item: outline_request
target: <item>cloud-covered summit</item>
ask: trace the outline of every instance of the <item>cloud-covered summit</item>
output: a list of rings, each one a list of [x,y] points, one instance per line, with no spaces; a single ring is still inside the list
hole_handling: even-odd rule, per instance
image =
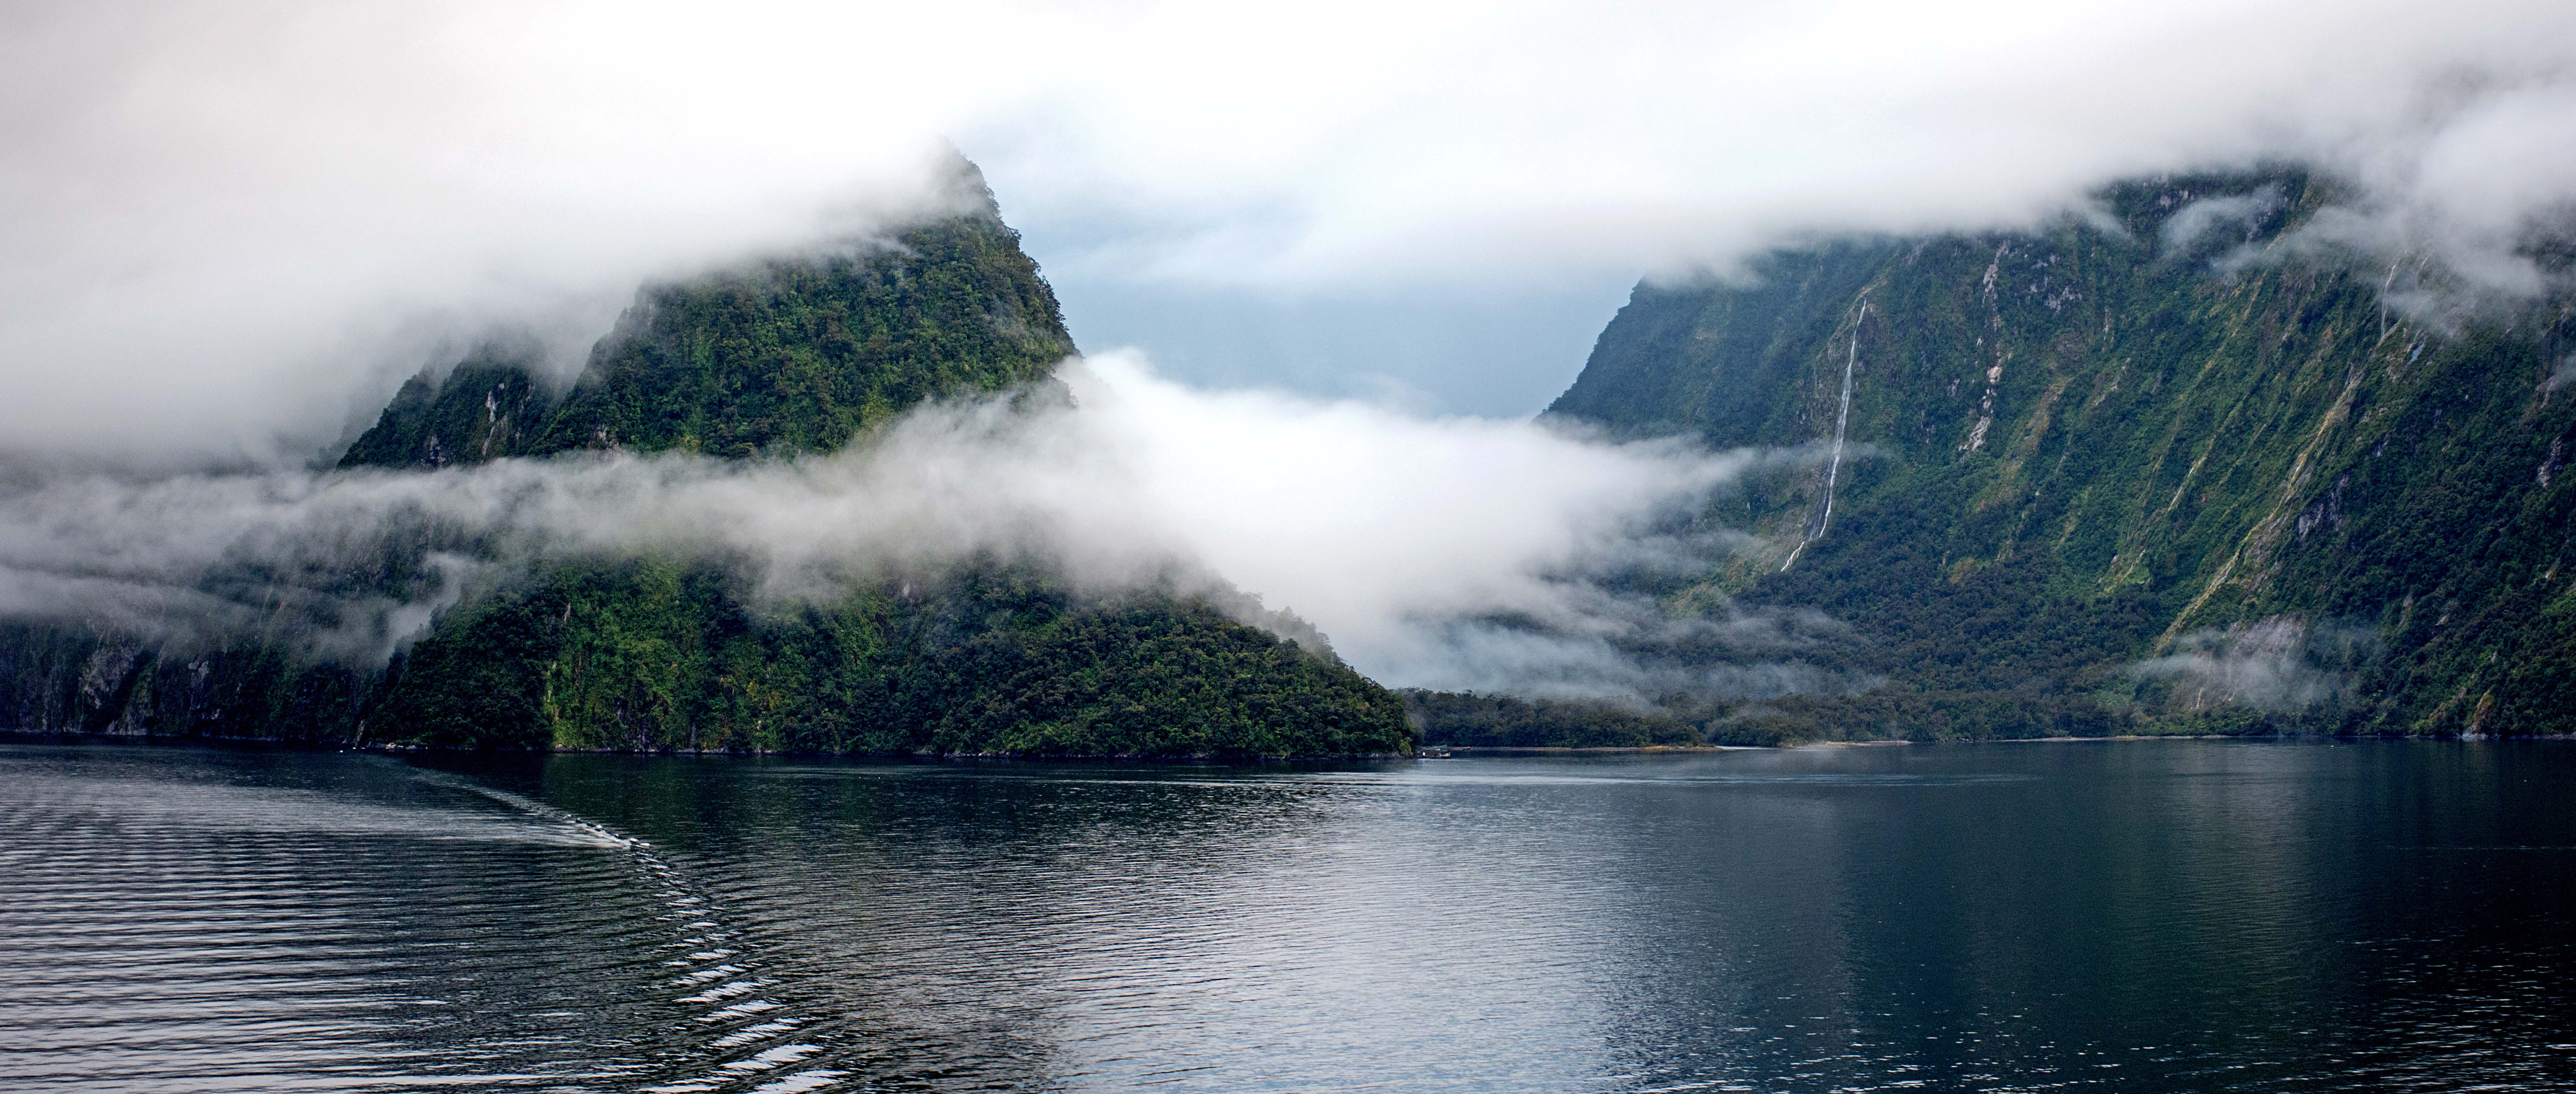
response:
[[[2576,9],[2548,2],[1969,4],[1344,4],[1272,9],[1147,4],[729,5],[722,10],[570,0],[524,4],[456,0],[390,9],[342,5],[30,4],[0,14],[0,431],[12,455],[155,466],[300,462],[382,401],[400,376],[497,324],[527,329],[576,358],[640,281],[684,274],[878,223],[916,203],[943,137],[987,166],[1016,222],[1062,243],[1043,257],[1060,279],[1229,285],[1270,294],[1479,291],[1727,267],[1756,250],[1813,233],[1970,229],[2028,223],[2121,176],[2291,158],[2354,180],[2351,244],[2437,256],[2472,280],[2510,292],[2533,292],[2545,276],[2519,248],[2576,202]]]

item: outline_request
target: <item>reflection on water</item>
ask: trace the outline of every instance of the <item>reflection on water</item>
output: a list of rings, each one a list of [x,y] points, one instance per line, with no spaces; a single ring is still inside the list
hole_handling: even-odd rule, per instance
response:
[[[386,756],[0,745],[0,1086],[112,1090],[473,1089],[686,1091],[1040,1088],[1603,1090],[2567,1089],[2576,1084],[2574,747],[2408,742],[2294,745],[2192,742],[1813,750],[1609,759],[1459,759],[1324,770],[1121,765],[883,764],[584,756],[407,764]]]

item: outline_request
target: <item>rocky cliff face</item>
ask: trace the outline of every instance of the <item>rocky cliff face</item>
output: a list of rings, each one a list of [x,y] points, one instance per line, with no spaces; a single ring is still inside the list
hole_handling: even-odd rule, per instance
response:
[[[481,348],[435,381],[427,372],[406,381],[373,427],[359,437],[337,463],[339,467],[432,468],[479,463],[517,453],[543,425],[553,404],[535,378],[535,363],[525,354],[498,347]]]
[[[2576,410],[2568,395],[2570,311],[2557,302],[2439,313],[2388,306],[2392,291],[2439,273],[2410,262],[2369,267],[2316,249],[2307,228],[2332,204],[2329,185],[2297,174],[2157,179],[2112,189],[2098,221],[2071,220],[2048,232],[1854,242],[1770,256],[1749,285],[1643,286],[1603,334],[1586,370],[1550,412],[1632,435],[1690,432],[1717,446],[1806,446],[1802,469],[1749,481],[1709,517],[1761,533],[1756,545],[1672,598],[1677,609],[1724,593],[1746,604],[1819,609],[1853,628],[1847,639],[1810,652],[1887,676],[1873,693],[1781,701],[1744,716],[1793,721],[1811,735],[2100,732],[2118,729],[2302,727],[2365,732],[2576,732],[2576,602],[2566,561],[2576,503],[2562,465]]]

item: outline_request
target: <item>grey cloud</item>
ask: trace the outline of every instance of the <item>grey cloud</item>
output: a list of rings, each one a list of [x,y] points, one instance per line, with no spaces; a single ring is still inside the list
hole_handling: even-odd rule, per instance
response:
[[[2291,159],[2352,180],[2350,216],[2315,228],[2317,241],[2425,261],[2486,292],[2545,292],[2559,277],[2520,246],[2535,228],[2564,222],[2576,176],[2576,8],[2535,0],[2108,4],[2039,17],[2018,6],[1858,3],[1820,8],[1546,3],[1488,10],[1325,3],[1286,21],[1265,10],[1114,3],[1065,10],[977,0],[940,5],[748,3],[702,12],[569,0],[418,5],[14,4],[0,43],[0,440],[13,455],[128,467],[279,466],[307,458],[446,345],[498,325],[536,329],[558,360],[573,360],[637,284],[864,227],[920,197],[919,163],[944,134],[984,162],[1015,219],[1065,243],[1045,259],[1072,299],[1106,299],[1119,282],[1346,298],[1394,285],[1516,290],[1713,269],[1797,237],[2021,226],[2083,207],[2083,194],[2120,176]]]
[[[1671,532],[1690,497],[1770,456],[1586,443],[1509,422],[1409,417],[1362,405],[1124,383],[1085,404],[1124,431],[1115,445],[1070,427],[1003,434],[964,410],[920,417],[897,440],[911,467],[861,456],[747,470],[680,459],[498,466],[443,477],[316,476],[291,471],[379,406],[402,376],[499,329],[526,331],[560,371],[643,282],[868,231],[936,202],[924,165],[951,136],[985,165],[1016,223],[1057,225],[1068,250],[1041,256],[1059,281],[1180,284],[1287,297],[1428,285],[1460,293],[1721,269],[1786,239],[2022,226],[2085,209],[2084,194],[2119,176],[2291,160],[2349,179],[2353,197],[2290,244],[2385,265],[2391,298],[2423,315],[2483,293],[2521,300],[2565,286],[2528,243],[2567,224],[2576,193],[2576,9],[2557,2],[2112,4],[2039,17],[2020,7],[1863,3],[1823,8],[1545,3],[1483,12],[1325,2],[1284,21],[1268,10],[1115,3],[1062,10],[969,0],[939,5],[740,4],[702,14],[573,0],[520,4],[454,0],[391,10],[354,5],[16,4],[0,21],[0,454],[50,475],[1,490],[0,604],[19,614],[103,611],[138,627],[255,626],[290,611],[350,657],[390,647],[485,558],[681,546],[744,552],[777,597],[831,588],[854,565],[930,565],[965,545],[1047,553],[1081,579],[1114,585],[1185,558],[1319,622],[1356,661],[1397,680],[1544,674],[1550,656],[1641,687],[1662,684],[1627,652],[1640,617],[1605,593],[1608,569],[1679,565],[1728,541]],[[388,603],[350,597],[337,581],[395,528],[422,570]],[[2237,671],[2215,646],[2155,670],[2173,681]],[[2233,211],[2212,205],[2168,246],[2200,243]],[[1444,632],[1458,621],[1508,618],[1528,626]]]
[[[2221,240],[2221,245],[2246,242],[2264,218],[2280,208],[2285,201],[2277,187],[2267,187],[2252,193],[2206,198],[2185,205],[2166,220],[2159,230],[2161,245],[2167,254],[2187,255],[2197,250],[2212,232],[2231,229],[2240,234],[2236,240]]]
[[[2572,353],[2560,359],[2541,385],[2542,391],[2553,392],[2572,380],[2576,380],[2576,353]]]
[[[1602,700],[1645,706],[1679,698],[1688,707],[1712,701],[1767,700],[1789,695],[1853,695],[1881,685],[1885,677],[1796,660],[1783,650],[1741,651],[1736,658],[1712,662],[1665,657],[1637,647],[1636,638],[1652,639],[1652,633],[1567,634],[1499,624],[1486,620],[1447,620],[1426,628],[1427,637],[1401,681],[1410,685],[1480,693]]]
[[[321,656],[378,661],[422,631],[432,614],[479,584],[549,560],[656,555],[708,557],[739,567],[767,605],[827,599],[863,581],[936,576],[968,560],[1041,568],[1096,596],[1149,586],[1212,595],[1246,621],[1307,635],[1301,622],[1273,615],[1265,603],[1312,621],[1354,665],[1391,682],[1455,685],[1510,678],[1529,691],[1670,689],[1674,670],[1653,667],[1651,642],[1723,637],[1761,655],[1791,647],[1810,621],[1663,620],[1651,602],[1605,588],[1602,578],[1726,550],[1729,538],[1672,532],[1713,491],[1771,455],[1708,452],[1675,442],[1616,444],[1576,439],[1536,424],[1421,418],[1366,404],[1321,402],[1272,393],[1198,391],[1158,379],[1134,356],[1108,355],[1063,369],[1077,406],[988,398],[925,406],[850,451],[796,461],[748,463],[682,456],[591,455],[416,472],[256,472],[167,476],[39,474],[0,487],[0,617],[75,622],[180,643],[248,633],[291,637]]]
[[[2184,712],[2240,707],[2270,712],[2299,711],[2338,704],[2350,696],[2359,669],[2380,650],[2382,640],[2376,627],[2338,622],[2315,623],[2292,616],[2276,616],[2221,629],[2202,629],[2179,637],[2173,653],[2139,662],[2128,669],[2132,677],[2170,683],[2169,704]]]

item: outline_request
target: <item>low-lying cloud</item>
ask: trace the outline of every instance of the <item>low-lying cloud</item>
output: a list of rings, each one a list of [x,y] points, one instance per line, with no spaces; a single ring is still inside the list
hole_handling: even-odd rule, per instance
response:
[[[2170,684],[2169,704],[2180,711],[2197,712],[2236,707],[2269,712],[2300,712],[2335,706],[2351,697],[2360,670],[2382,649],[2382,637],[2376,627],[2337,622],[2315,623],[2292,616],[2275,616],[2232,627],[2197,630],[2178,637],[2173,652],[2134,664],[2129,671],[2133,677]]]
[[[86,619],[167,635],[294,625],[334,656],[380,657],[485,568],[572,553],[702,548],[744,561],[776,598],[834,589],[865,567],[940,566],[976,551],[1041,561],[1106,588],[1183,568],[1224,578],[1319,622],[1356,664],[1393,682],[1568,692],[1835,688],[1795,659],[1821,623],[1720,610],[1673,620],[1620,575],[1688,569],[1729,546],[1729,533],[1688,523],[1695,500],[1760,456],[1588,443],[1524,423],[1414,417],[1360,404],[1181,389],[1107,356],[1078,413],[1007,424],[992,406],[952,406],[912,417],[863,454],[755,467],[676,457],[516,462],[425,476],[294,471],[379,409],[400,379],[502,326],[531,333],[565,375],[640,284],[873,231],[939,205],[935,165],[952,140],[985,166],[1014,222],[1063,246],[1040,256],[1056,277],[1276,294],[1483,290],[1728,270],[1767,247],[1825,234],[2009,229],[2058,215],[2117,177],[2292,161],[2334,174],[2350,193],[2296,242],[2370,260],[2400,301],[2457,287],[2519,299],[2568,287],[2538,241],[2576,231],[2576,7],[2545,0],[1913,5],[1304,4],[1300,9],[1113,3],[609,5],[590,0],[419,4],[13,4],[0,15],[0,453],[22,477],[0,487],[0,615]],[[2162,242],[2199,258],[2261,211],[2246,203],[2197,206]],[[2142,670],[2176,680],[2239,680],[2262,664],[2210,646]],[[1653,649],[1746,650],[1747,660],[1689,675]]]
[[[1296,8],[1135,3],[733,4],[718,8],[571,0],[447,0],[419,5],[17,3],[0,12],[0,440],[12,454],[127,467],[280,466],[308,458],[431,356],[424,346],[504,321],[537,328],[572,362],[642,279],[681,275],[879,222],[921,195],[921,165],[945,137],[986,165],[1015,221],[1058,243],[1043,259],[1060,278],[1347,294],[1410,286],[1460,292],[1722,269],[1765,247],[1817,233],[1977,229],[2031,224],[2119,176],[2282,160],[2310,163],[2352,181],[2337,244],[2429,263],[2501,292],[2541,292],[2557,277],[2524,244],[2576,208],[2576,8],[2553,0],[1994,3],[1305,4]]]
[[[0,488],[0,617],[76,622],[178,643],[281,631],[323,655],[361,662],[384,658],[490,570],[566,558],[695,553],[743,566],[763,602],[832,598],[859,581],[938,576],[967,561],[1041,567],[1096,595],[1141,587],[1214,589],[1224,581],[1319,625],[1352,664],[1389,683],[1587,694],[1648,694],[1660,690],[1799,690],[1798,669],[1779,664],[1697,669],[1685,680],[1632,654],[1637,643],[1718,636],[1777,656],[1829,621],[1728,615],[1668,621],[1645,596],[1614,590],[1616,575],[1705,565],[1741,534],[1693,530],[1691,519],[1711,493],[1775,454],[1709,452],[1678,441],[1613,444],[1571,436],[1531,422],[1418,417],[1376,406],[1250,391],[1206,392],[1158,379],[1136,355],[1110,354],[1061,369],[1075,405],[1001,397],[926,406],[848,451],[795,461],[739,462],[684,455],[588,455],[429,471],[199,473],[152,478],[49,473]]]

